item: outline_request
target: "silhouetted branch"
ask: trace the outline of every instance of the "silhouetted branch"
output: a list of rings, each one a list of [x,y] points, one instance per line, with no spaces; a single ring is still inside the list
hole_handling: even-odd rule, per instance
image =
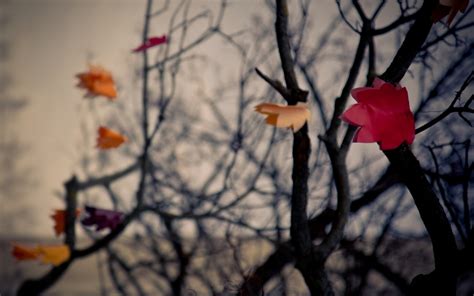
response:
[[[239,290],[242,295],[255,295],[261,292],[265,284],[272,278],[281,272],[286,265],[292,263],[295,259],[293,250],[290,242],[286,242],[279,245],[273,253],[257,268],[245,280],[241,285]],[[383,193],[394,185],[398,183],[397,176],[392,167],[389,167],[376,183],[360,197],[351,203],[350,212],[355,213],[365,207],[370,205]],[[309,221],[310,236],[312,240],[326,236],[326,228],[335,217],[336,211],[332,209],[328,208]]]
[[[280,81],[271,79],[267,76],[257,68],[255,68],[255,70],[259,76],[263,79],[277,91],[282,97],[286,98],[290,96],[290,95],[287,90],[282,84]]]
[[[471,96],[462,107],[455,107],[455,105],[460,99],[463,92],[467,87],[474,79],[474,72],[471,72],[470,74],[463,83],[459,90],[457,92],[455,97],[447,108],[439,115],[430,121],[426,123],[420,127],[416,129],[415,133],[420,133],[433,126],[439,122],[452,113],[458,113],[461,117],[463,112],[470,113],[474,113],[474,109],[470,108],[470,105],[474,99],[474,95]],[[471,127],[473,125],[466,118],[462,117]]]

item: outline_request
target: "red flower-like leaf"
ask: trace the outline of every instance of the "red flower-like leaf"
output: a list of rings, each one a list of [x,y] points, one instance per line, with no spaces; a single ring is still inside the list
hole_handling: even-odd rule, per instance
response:
[[[410,109],[407,90],[399,85],[395,86],[376,77],[372,87],[366,87],[356,88],[351,91],[351,94],[358,103],[352,106],[342,114],[341,118],[350,124],[361,127],[356,132],[353,141],[364,143],[377,142],[382,150],[387,150],[394,149],[401,145],[403,142],[412,143],[415,135],[414,118],[413,114]]]

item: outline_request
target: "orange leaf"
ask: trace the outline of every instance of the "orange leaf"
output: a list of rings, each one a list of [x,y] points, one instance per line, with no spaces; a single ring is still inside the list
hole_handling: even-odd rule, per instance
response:
[[[260,104],[255,107],[256,112],[267,115],[266,122],[267,124],[282,128],[291,128],[293,131],[295,133],[304,126],[305,123],[309,120],[311,115],[306,103],[299,102],[297,105],[284,105],[278,104],[264,103]]]
[[[20,261],[27,260],[33,260],[38,258],[39,252],[38,254],[38,249],[35,247],[29,247],[17,244],[13,244],[12,255],[18,260],[22,260]]]
[[[89,65],[89,71],[87,72],[77,74],[76,76],[81,81],[76,85],[80,88],[83,88],[87,90],[86,97],[104,96],[111,100],[115,99],[117,95],[115,84],[113,79],[111,73],[99,66]]]
[[[66,211],[64,210],[55,210],[54,214],[50,216],[54,221],[54,228],[56,236],[58,236],[65,231],[65,222]],[[76,217],[80,214],[80,209],[76,209],[75,213]]]
[[[70,256],[70,250],[68,246],[66,245],[49,246],[45,246],[39,245],[38,250],[41,262],[47,264],[52,264],[56,266],[57,266],[68,260]]]
[[[117,132],[102,126],[98,129],[97,147],[101,149],[106,149],[115,148],[119,146],[123,143],[128,140],[126,137]]]

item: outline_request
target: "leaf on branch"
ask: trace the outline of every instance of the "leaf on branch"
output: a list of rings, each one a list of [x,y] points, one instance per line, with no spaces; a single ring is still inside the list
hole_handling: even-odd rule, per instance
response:
[[[36,247],[31,247],[15,244],[13,246],[12,254],[16,259],[20,261],[27,260],[39,260],[45,264],[51,264],[57,266],[68,260],[70,256],[70,248],[66,245],[48,245],[50,246],[39,245]]]
[[[356,132],[353,141],[355,142],[368,143],[375,142],[379,143],[381,150],[388,150],[397,148],[404,142],[410,144],[414,141],[415,131],[413,114],[410,109],[407,90],[399,85],[395,86],[376,77],[372,87],[366,87],[356,88],[351,91],[351,94],[358,103],[352,106],[342,114],[341,119],[350,124],[361,127]]]
[[[139,52],[142,52],[152,47],[154,47],[168,42],[167,36],[165,35],[158,37],[152,37],[148,38],[146,42],[136,48],[131,51],[137,53]]]
[[[88,216],[80,222],[85,226],[96,226],[96,231],[99,231],[103,229],[108,228],[111,230],[115,229],[122,221],[124,216],[122,212],[110,210],[101,209],[88,206],[84,206]]]
[[[30,247],[22,245],[14,244],[13,245],[12,254],[16,259],[21,261],[26,260],[33,260],[37,259],[39,254],[38,249],[37,247]]]
[[[76,77],[80,80],[76,87],[82,88],[88,90],[84,97],[93,98],[97,96],[104,96],[110,100],[114,100],[117,95],[115,83],[110,72],[99,66],[89,65],[89,71],[87,72],[77,74]]]
[[[44,246],[40,245],[38,246],[39,256],[40,261],[45,264],[51,264],[57,266],[68,260],[70,256],[70,250],[68,246],[63,244],[64,245],[50,246]]]
[[[266,119],[266,123],[280,128],[291,128],[293,131],[295,133],[304,126],[304,124],[311,118],[311,114],[306,103],[299,102],[297,105],[284,105],[280,104],[264,103],[260,104],[255,107],[255,111],[262,114],[267,115]]]
[[[102,126],[98,128],[97,146],[95,146],[101,149],[108,149],[115,148],[119,146],[128,140],[126,137],[117,132]]]
[[[64,210],[55,210],[53,215],[49,216],[54,220],[54,225],[55,235],[58,236],[63,233],[64,233],[65,229],[66,217],[66,211]],[[77,218],[80,214],[80,209],[76,209],[75,214]]]
[[[435,7],[432,14],[432,19],[434,23],[438,22],[446,16],[448,16],[447,25],[450,26],[456,15],[460,10],[463,14],[468,6],[469,0],[439,0],[438,4]]]

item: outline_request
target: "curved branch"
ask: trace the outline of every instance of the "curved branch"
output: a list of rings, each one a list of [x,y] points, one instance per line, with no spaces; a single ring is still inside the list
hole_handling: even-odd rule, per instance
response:
[[[136,162],[121,170],[116,172],[109,175],[104,176],[90,179],[85,181],[79,181],[77,185],[76,186],[77,190],[81,191],[84,190],[89,189],[95,186],[102,186],[105,184],[109,184],[128,175],[138,169],[139,165],[139,162]]]
[[[273,253],[268,257],[264,263],[255,269],[251,275],[247,277],[240,287],[239,291],[240,295],[259,295],[267,282],[272,278],[281,272],[286,265],[292,263],[295,259],[292,247],[289,241],[279,245]],[[362,196],[351,203],[350,211],[354,213],[374,202],[380,195],[393,186],[399,183],[399,179],[393,167],[389,166],[385,172],[372,187],[367,190]],[[309,221],[309,226],[311,238],[313,240],[324,236],[326,228],[334,218],[335,212],[333,209],[327,208],[320,214]]]
[[[410,22],[416,19],[418,15],[419,11],[410,15],[404,16],[397,19],[395,21],[388,25],[382,28],[372,30],[372,34],[373,36],[382,35],[387,33],[397,28],[402,25]]]
[[[416,133],[420,133],[428,129],[433,126],[452,113],[458,112],[460,116],[464,112],[470,113],[474,113],[474,109],[468,108],[474,99],[474,95],[471,95],[470,99],[465,103],[463,107],[455,107],[455,103],[460,100],[462,93],[466,89],[468,85],[474,81],[474,72],[471,72],[469,76],[466,79],[463,84],[457,92],[455,97],[446,110],[445,110],[440,114],[436,117],[415,130]],[[472,124],[468,121],[467,121],[470,126]]]
[[[413,25],[408,32],[401,46],[398,50],[390,65],[380,77],[383,81],[394,83],[398,83],[403,77],[414,59],[420,50],[428,35],[433,24],[431,18],[432,12],[436,4],[436,1],[430,1],[426,0],[416,17],[416,19]]]
[[[400,176],[412,195],[421,217],[432,241],[436,268],[440,267],[451,266],[451,257],[457,250],[455,239],[451,229],[450,224],[443,209],[440,204],[436,195],[428,182],[418,161],[411,151],[408,145],[402,144],[398,149],[383,151],[391,163],[397,170]],[[432,26],[431,13],[433,10],[436,1],[424,1],[422,8],[414,24],[410,29],[390,65],[381,77],[383,80],[397,84],[407,71],[413,60],[421,48],[427,37]]]

